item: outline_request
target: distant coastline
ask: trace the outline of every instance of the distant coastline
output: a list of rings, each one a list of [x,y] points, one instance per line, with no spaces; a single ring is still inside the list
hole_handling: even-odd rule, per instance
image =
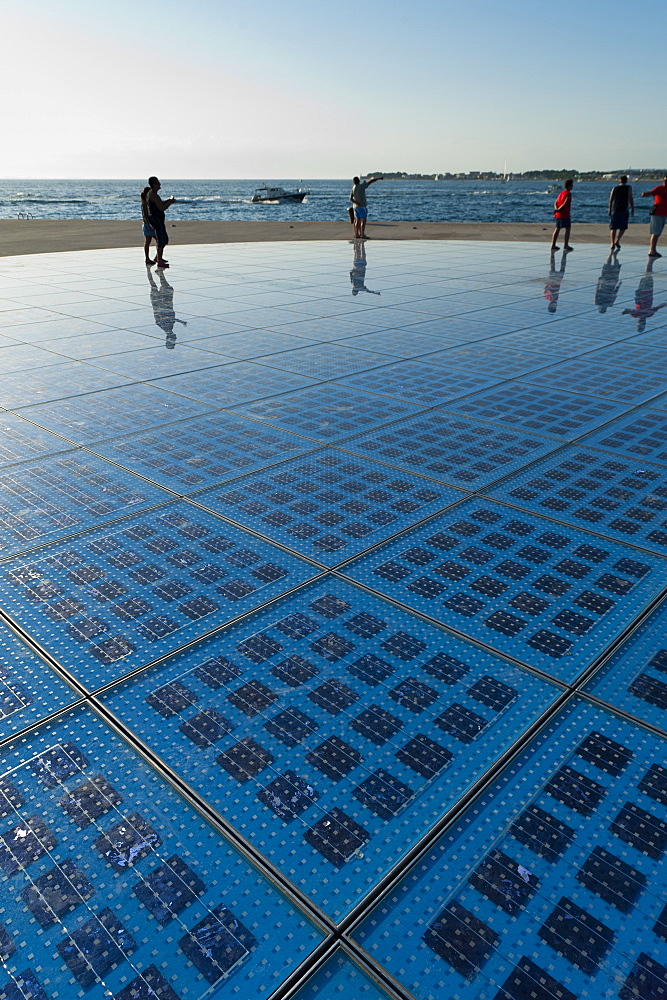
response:
[[[491,180],[501,181],[516,180],[546,181],[551,182],[570,177],[578,181],[612,181],[622,174],[626,174],[631,182],[652,181],[662,181],[667,172],[667,168],[644,169],[622,168],[617,171],[580,171],[572,169],[546,170],[501,173],[492,171],[475,171],[455,173],[444,172],[428,173],[410,173],[399,171],[370,171],[364,175],[369,178],[382,177],[387,180],[434,181],[450,181],[463,180],[468,181]]]

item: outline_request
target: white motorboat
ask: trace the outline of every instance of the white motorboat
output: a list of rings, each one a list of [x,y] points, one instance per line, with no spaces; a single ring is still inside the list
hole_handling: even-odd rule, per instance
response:
[[[284,202],[303,202],[306,196],[310,194],[309,190],[300,188],[289,191],[281,187],[274,187],[264,186],[257,189],[253,195],[252,200],[253,203],[260,203],[278,204]]]

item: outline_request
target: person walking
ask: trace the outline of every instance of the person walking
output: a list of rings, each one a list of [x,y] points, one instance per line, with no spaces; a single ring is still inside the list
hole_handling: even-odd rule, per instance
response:
[[[148,222],[154,231],[157,245],[157,255],[156,262],[158,268],[164,268],[169,266],[163,255],[164,248],[169,242],[165,221],[165,211],[174,204],[176,199],[172,197],[163,202],[158,193],[161,187],[158,177],[153,176],[148,178],[148,191],[146,198],[148,213]]]
[[[634,216],[634,204],[632,188],[628,183],[628,175],[620,175],[619,184],[611,190],[608,209],[609,218],[610,238],[611,251],[621,249],[621,239],[628,227],[630,213]]]
[[[367,239],[365,232],[366,224],[368,216],[366,192],[368,187],[379,180],[383,180],[383,177],[374,177],[368,180],[362,182],[356,175],[353,179],[353,186],[351,190],[350,199],[354,207],[354,238],[361,239]]]
[[[650,215],[650,234],[649,257],[654,258],[658,258],[662,256],[657,250],[657,242],[665,226],[667,219],[667,176],[665,176],[662,184],[657,186],[651,190],[646,192],[642,192],[642,197],[654,196],[654,203]]]
[[[567,179],[564,184],[564,187],[557,197],[554,203],[554,215],[556,227],[552,236],[551,253],[561,250],[556,244],[558,235],[561,230],[564,230],[564,250],[569,251],[573,249],[569,242],[571,226],[571,210],[573,179]]]
[[[150,188],[147,186],[142,189],[140,197],[141,199],[141,208],[143,224],[143,233],[145,240],[144,245],[146,266],[150,267],[157,262],[157,259],[153,260],[150,256],[150,251],[152,240],[156,238],[156,233],[149,220],[149,215],[147,199]]]

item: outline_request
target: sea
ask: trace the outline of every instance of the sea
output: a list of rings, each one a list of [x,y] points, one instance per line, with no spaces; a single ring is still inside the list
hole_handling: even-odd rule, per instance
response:
[[[551,221],[556,187],[550,180],[473,181],[387,180],[376,184],[369,190],[369,216],[379,221],[540,223]],[[162,197],[175,196],[178,202],[169,210],[171,220],[330,221],[345,220],[349,201],[350,181],[313,179],[195,180],[163,178]],[[140,218],[139,195],[144,180],[45,180],[0,180],[0,218],[87,219],[129,220]],[[610,182],[582,181],[575,184],[573,195],[573,222],[606,222]],[[290,189],[305,188],[310,192],[303,203],[253,204],[252,197],[255,189],[265,183]],[[647,221],[651,201],[638,199],[639,193],[654,186],[654,181],[633,184],[637,206],[636,221]]]

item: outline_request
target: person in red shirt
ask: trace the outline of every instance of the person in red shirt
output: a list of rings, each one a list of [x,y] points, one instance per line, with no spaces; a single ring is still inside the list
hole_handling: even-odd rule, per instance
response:
[[[647,192],[642,192],[642,197],[654,196],[654,204],[651,212],[650,225],[650,236],[649,257],[656,258],[663,256],[657,250],[657,243],[667,221],[667,176],[665,176],[662,184]]]
[[[562,228],[564,231],[564,250],[569,251],[573,249],[569,243],[571,224],[571,208],[573,180],[569,179],[564,182],[564,188],[558,195],[554,204],[554,215],[556,226],[553,233],[551,247],[551,253],[556,252],[561,248],[556,245],[557,237]]]

